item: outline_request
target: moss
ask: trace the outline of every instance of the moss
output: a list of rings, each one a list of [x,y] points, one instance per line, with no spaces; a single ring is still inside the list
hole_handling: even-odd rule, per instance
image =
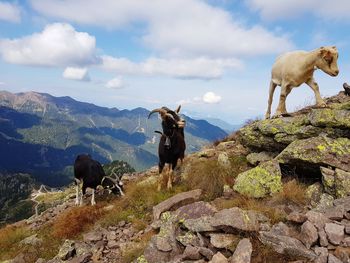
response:
[[[271,162],[267,162],[267,163],[249,170],[238,175],[233,189],[238,192],[246,196],[258,198],[274,194],[282,189],[281,174],[279,169],[278,164]]]

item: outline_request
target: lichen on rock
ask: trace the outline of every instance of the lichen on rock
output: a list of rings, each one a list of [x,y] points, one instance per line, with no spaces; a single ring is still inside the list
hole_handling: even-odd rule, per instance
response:
[[[240,174],[237,176],[233,189],[238,192],[244,195],[251,197],[259,198],[274,194],[282,189],[281,176],[281,171],[278,163],[274,161],[270,161],[262,164],[254,168]]]

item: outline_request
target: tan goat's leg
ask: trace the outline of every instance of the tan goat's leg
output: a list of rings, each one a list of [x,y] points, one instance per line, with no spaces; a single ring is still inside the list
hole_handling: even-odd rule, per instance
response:
[[[276,87],[277,86],[271,79],[269,91],[268,106],[267,111],[265,115],[265,119],[269,119],[271,114],[271,107],[273,99],[273,95]]]
[[[286,109],[285,102],[287,94],[287,86],[283,85],[281,88],[281,90],[279,102],[276,112],[274,116],[275,117],[280,117],[284,114],[286,113]]]
[[[315,82],[313,78],[309,80],[305,83],[314,91],[316,101],[316,105],[321,107],[325,107],[326,105],[326,104],[322,98],[319,91],[319,87],[317,83]]]

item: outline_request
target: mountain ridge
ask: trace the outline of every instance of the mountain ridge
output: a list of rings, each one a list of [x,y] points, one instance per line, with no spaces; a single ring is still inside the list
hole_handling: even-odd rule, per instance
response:
[[[157,163],[157,148],[158,136],[153,132],[160,129],[160,122],[156,115],[147,120],[149,110],[139,107],[131,110],[114,108],[101,107],[91,103],[81,102],[67,96],[63,97],[56,97],[46,93],[29,92],[16,94],[5,91],[0,91],[0,144],[2,153],[7,157],[0,161],[0,171],[36,173],[35,177],[50,185],[55,182],[55,178],[61,178],[59,185],[65,184],[72,175],[72,164],[76,155],[82,152],[89,153],[102,163],[110,162],[114,160],[123,160],[129,163],[139,171],[150,167]],[[187,148],[188,153],[199,150],[203,146],[217,139],[221,139],[227,135],[225,131],[205,121],[200,121],[184,116],[187,122],[186,132]],[[55,166],[54,172],[49,169]],[[61,173],[64,176],[56,176]]]

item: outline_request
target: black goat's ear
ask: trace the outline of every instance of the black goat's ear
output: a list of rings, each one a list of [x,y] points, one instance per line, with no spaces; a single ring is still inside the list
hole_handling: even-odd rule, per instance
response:
[[[179,105],[175,111],[177,113],[179,113],[181,108],[181,105]]]

